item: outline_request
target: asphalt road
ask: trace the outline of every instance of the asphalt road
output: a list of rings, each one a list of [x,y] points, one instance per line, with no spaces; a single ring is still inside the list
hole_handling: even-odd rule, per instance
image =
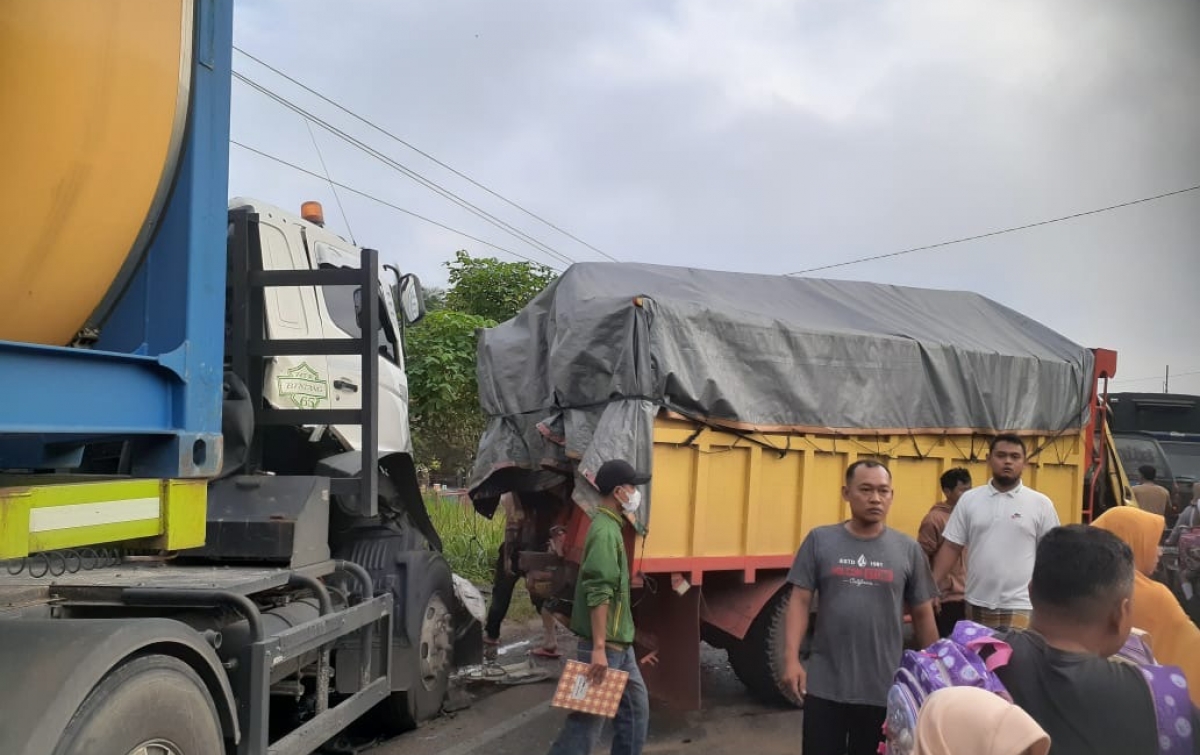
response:
[[[730,669],[724,652],[705,646],[702,657],[703,710],[682,714],[652,707],[650,736],[645,752],[657,755],[747,755],[751,753],[767,755],[797,755],[800,751],[800,711],[766,707],[752,699]],[[518,686],[472,685],[474,702],[468,707],[429,723],[415,731],[369,749],[364,755],[536,755],[547,752],[566,714],[549,706],[554,677],[542,681]],[[506,652],[502,662],[523,661],[524,646]],[[547,671],[556,672],[558,664],[551,664]],[[572,642],[565,641],[563,650],[568,650]],[[607,752],[607,742],[598,751]]]

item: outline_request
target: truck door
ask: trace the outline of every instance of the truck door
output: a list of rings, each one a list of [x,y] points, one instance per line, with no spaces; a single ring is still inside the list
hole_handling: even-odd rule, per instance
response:
[[[264,395],[271,404],[280,408],[319,409],[332,409],[328,359],[325,355],[304,355],[300,356],[278,356],[266,361]],[[314,339],[323,337],[320,319],[314,315],[319,312],[318,296],[314,286],[295,287],[268,287],[264,292],[267,337],[274,339]],[[280,219],[277,225],[272,215],[260,213],[259,232],[264,268],[272,270],[307,269],[309,264],[299,226]]]
[[[379,450],[381,455],[394,452],[412,453],[408,421],[408,389],[394,307],[386,279],[381,277],[380,289],[383,294],[374,305],[380,308],[379,363],[380,386],[379,397]],[[354,286],[326,286],[322,292],[323,326],[327,338],[360,336],[357,308],[369,304],[356,301],[360,294]],[[362,372],[360,358],[354,355],[330,355],[328,361],[332,408],[356,409],[361,407]],[[358,253],[322,240],[313,240],[310,246],[315,264],[324,267],[358,268],[361,258]],[[354,449],[361,448],[361,428],[356,425],[339,425],[331,428],[345,444]]]

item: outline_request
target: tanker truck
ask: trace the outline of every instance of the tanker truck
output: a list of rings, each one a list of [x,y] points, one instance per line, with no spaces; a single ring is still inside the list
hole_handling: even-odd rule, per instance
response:
[[[482,332],[478,346],[479,393],[488,421],[468,490],[480,515],[493,516],[498,496],[511,492],[535,516],[545,512],[567,520],[562,558],[528,555],[533,583],[561,602],[569,601],[591,512],[598,498],[592,479],[603,461],[620,457],[651,474],[634,529],[627,528],[639,652],[657,650],[659,663],[644,671],[651,696],[681,709],[701,707],[700,642],[726,649],[732,668],[753,694],[775,703],[788,703],[780,685],[787,572],[805,535],[814,527],[846,520],[850,512],[839,494],[846,466],[860,459],[878,459],[891,469],[895,493],[888,524],[914,536],[925,513],[940,499],[939,478],[949,467],[967,467],[977,485],[986,482],[988,440],[998,432],[1019,432],[1031,451],[1024,481],[1053,499],[1062,522],[1081,522],[1129,499],[1129,486],[1114,452],[1103,414],[1108,381],[1116,372],[1116,353],[1077,345],[1038,322],[977,294],[841,281],[744,274],[633,263],[575,264],[513,319]]]
[[[412,457],[402,331],[424,314],[419,280],[326,229],[319,204],[305,204],[300,216],[258,200],[227,197],[233,8],[231,0],[66,0],[8,4],[0,33],[6,78],[0,148],[7,171],[2,200],[13,225],[0,270],[0,590],[0,751],[6,755],[254,755],[311,753],[356,720],[400,732],[440,712],[453,665],[480,659],[482,600],[475,589],[450,571],[422,499]]]

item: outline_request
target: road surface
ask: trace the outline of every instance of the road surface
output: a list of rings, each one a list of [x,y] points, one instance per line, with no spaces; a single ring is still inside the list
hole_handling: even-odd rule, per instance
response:
[[[758,703],[751,698],[729,668],[724,651],[705,647],[702,657],[703,711],[677,715],[659,708],[652,709],[650,739],[644,751],[649,755],[748,755],[797,755],[800,751],[801,714],[798,710],[773,708]],[[549,706],[554,678],[536,683],[482,690],[471,706],[430,723],[415,731],[369,749],[363,755],[540,755],[548,750],[566,714]],[[505,657],[519,660],[524,647],[511,650]],[[566,640],[563,649],[568,650],[573,642]],[[607,745],[597,751],[607,752]]]

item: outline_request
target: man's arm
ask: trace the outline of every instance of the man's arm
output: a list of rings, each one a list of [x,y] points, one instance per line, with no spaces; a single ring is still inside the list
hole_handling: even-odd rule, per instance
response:
[[[800,648],[807,632],[813,591],[792,585],[790,596],[785,617],[784,670],[782,681],[786,691],[799,701],[806,695],[806,673],[800,660]]]
[[[928,558],[933,559],[939,548],[944,522],[935,521],[934,513],[932,512],[925,516],[919,527],[917,541]]]
[[[606,642],[608,611],[608,602],[591,607],[590,612],[590,619],[592,634],[592,652],[591,665],[589,669],[589,677],[594,684],[599,684],[603,682],[608,665],[606,650]]]
[[[578,579],[589,611],[592,646],[591,668],[588,672],[595,684],[603,681],[607,666],[606,646],[609,605],[615,600],[620,583],[620,567],[616,549],[624,546],[606,531],[590,533],[586,541]]]
[[[969,545],[969,528],[967,518],[967,511],[969,492],[959,502],[955,507],[948,520],[942,533],[943,540],[933,561],[932,568],[932,576],[935,587],[943,583],[949,572],[960,557],[965,546]]]
[[[920,648],[927,648],[935,642],[939,636],[933,606],[933,601],[927,601],[911,609],[911,613],[916,640]]]
[[[932,569],[932,577],[935,586],[942,584],[951,569],[961,555],[963,546],[946,538],[937,552]]]

